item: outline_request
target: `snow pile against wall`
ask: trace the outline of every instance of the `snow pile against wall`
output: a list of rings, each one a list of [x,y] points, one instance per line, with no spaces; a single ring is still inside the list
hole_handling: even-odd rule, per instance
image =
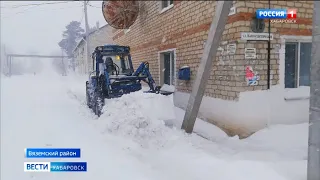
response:
[[[141,146],[147,147],[149,143],[159,144],[157,145],[163,146],[165,142],[172,134],[168,131],[172,130],[165,126],[165,121],[175,119],[174,107],[172,100],[172,96],[164,96],[156,94],[142,93],[144,92],[140,91],[128,95],[124,95],[120,98],[106,100],[106,104],[103,111],[103,115],[99,118],[106,123],[106,131],[131,138],[135,141],[139,142]]]
[[[171,92],[175,92],[175,87],[171,85],[164,84],[161,88],[160,90],[162,91]]]
[[[245,138],[257,131],[272,125],[283,124],[296,124],[303,123],[308,121],[308,114],[309,102],[306,98],[308,94],[308,87],[304,88],[298,88],[293,92],[288,91],[283,89],[278,86],[274,86],[268,91],[249,91],[240,93],[239,97],[239,101],[228,101],[220,99],[204,96],[199,110],[199,114],[202,119],[205,119],[209,122],[219,125],[219,127],[224,129],[229,135],[238,135]],[[189,97],[189,94],[180,92],[176,92],[174,96],[174,101],[176,106],[185,109],[187,105]],[[296,98],[305,98],[300,100],[293,100]]]
[[[139,92],[128,94],[116,99],[106,99],[106,104],[103,110],[103,113],[100,118],[95,117],[94,124],[102,131],[127,137],[146,145],[145,143],[161,141],[164,144],[170,137],[183,138],[186,136],[180,129],[183,119],[185,111],[174,106],[173,100],[172,96],[166,96]],[[307,124],[299,124],[294,126],[274,125],[267,129],[263,129],[257,132],[248,138],[240,141],[238,136],[232,138],[228,137],[221,129],[209,123],[197,118],[194,129],[195,134],[217,143],[230,144],[232,150],[234,149],[232,144],[239,142],[237,147],[241,147],[241,149],[256,149],[263,146],[269,149],[285,152],[293,152],[292,146],[296,146],[291,157],[295,156],[304,157],[307,139],[308,129]],[[85,83],[87,76],[71,74],[67,78],[66,84],[68,93],[74,98],[78,100],[83,107],[88,110],[89,114],[93,114],[86,105],[85,88]]]

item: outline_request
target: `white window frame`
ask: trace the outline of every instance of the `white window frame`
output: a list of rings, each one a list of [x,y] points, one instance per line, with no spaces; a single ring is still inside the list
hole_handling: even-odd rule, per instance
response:
[[[298,44],[297,49],[298,53],[297,51],[297,59],[296,61],[297,65],[296,63],[297,69],[296,67],[296,72],[295,72],[297,77],[296,80],[296,87],[293,88],[299,88],[300,86],[300,60],[301,62],[300,57],[301,49],[300,51],[301,43],[312,43],[312,41],[310,40],[288,40],[290,39],[286,40],[285,45],[284,45],[285,47],[287,43],[296,43]],[[290,89],[294,89],[292,88],[287,88]]]
[[[280,36],[281,43],[281,47],[279,53],[280,64],[279,71],[280,78],[279,76],[280,86],[283,90],[284,88],[284,98],[286,101],[295,100],[304,100],[308,99],[310,95],[310,91],[305,89],[305,87],[298,86],[295,88],[285,88],[285,47],[286,43],[294,42],[307,43],[311,43],[312,41],[312,36],[295,36],[287,35],[284,35]],[[300,55],[300,49],[299,50],[298,55]],[[299,65],[297,66],[300,66],[300,62]]]
[[[124,34],[128,34],[126,33],[130,32],[130,28],[126,29],[124,29]]]
[[[173,8],[174,4],[174,0],[173,1],[173,3],[169,5],[165,7],[163,7],[164,3],[162,2],[165,0],[158,1],[160,2],[160,14],[165,12],[172,8]],[[170,0],[166,0],[164,1],[168,2],[168,5],[170,2]]]
[[[161,86],[165,83],[162,83],[163,78],[162,75],[161,63],[163,63],[163,61],[162,54],[165,53],[172,52],[173,54],[170,59],[170,74],[171,78],[173,75],[173,79],[170,79],[170,85],[172,86],[176,86],[177,82],[176,69],[177,69],[176,60],[177,56],[176,55],[176,48],[172,48],[174,49],[168,49],[161,51],[158,52],[158,56],[159,76],[159,85]],[[171,60],[172,61],[174,61],[173,63],[175,68],[173,69]]]

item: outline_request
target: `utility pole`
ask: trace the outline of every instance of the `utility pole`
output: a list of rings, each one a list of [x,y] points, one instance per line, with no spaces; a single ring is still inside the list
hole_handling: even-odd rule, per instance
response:
[[[312,49],[311,70],[310,74],[311,78],[310,91],[309,127],[308,151],[307,180],[320,180],[320,1],[315,0],[314,3],[313,16]]]
[[[12,56],[9,56],[9,77],[11,77],[12,73]]]
[[[90,1],[85,0],[84,3],[84,9],[85,21],[86,37],[86,51],[85,66],[85,73],[89,72],[88,71],[88,62],[90,59],[90,53],[89,46],[90,48],[89,41],[89,26],[87,12],[87,3]]]
[[[206,42],[203,55],[198,69],[195,81],[193,84],[193,88],[191,93],[189,99],[187,107],[182,126],[181,128],[185,130],[188,133],[192,133],[196,119],[204,93],[209,76],[212,69],[213,59],[215,58],[217,50],[219,46],[228,16],[231,6],[232,8],[233,1],[215,1],[216,4],[215,9],[215,15],[213,18],[209,32],[207,41]]]
[[[66,70],[63,56],[64,55],[63,50],[62,48],[61,51],[61,62],[62,72],[62,76],[65,76],[66,74]]]
[[[9,57],[10,56],[6,55],[6,75],[9,76]]]
[[[4,45],[3,48],[3,52],[5,60],[2,61],[4,65],[2,66],[4,66],[3,69],[2,69],[5,74],[7,73],[8,69],[8,59],[6,51],[6,45]]]
[[[72,68],[75,73],[75,59],[73,55],[72,60]]]

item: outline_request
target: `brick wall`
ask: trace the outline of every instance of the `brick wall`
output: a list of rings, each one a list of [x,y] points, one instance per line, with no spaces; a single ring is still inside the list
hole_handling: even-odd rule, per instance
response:
[[[231,66],[234,71],[235,77],[228,77],[236,81],[234,86],[232,82],[231,91],[236,93],[246,91],[267,89],[267,42],[257,41],[243,42],[239,41],[241,32],[250,32],[250,21],[257,8],[268,8],[268,1],[260,1],[252,1],[248,2],[244,1],[238,1],[235,6],[237,7],[237,13],[228,19],[235,19],[235,22],[229,25],[236,29],[231,30],[235,32],[233,38],[234,39],[238,40],[237,51],[233,61],[232,60],[227,64]],[[271,8],[291,9],[297,9],[298,12],[297,17],[297,23],[293,24],[285,23],[271,23],[271,32],[274,36],[274,40],[271,41],[271,63],[271,85],[279,84],[279,55],[276,51],[276,47],[280,47],[280,36],[283,35],[311,36],[312,22],[313,2],[309,1],[301,1],[297,2],[289,1],[271,1]],[[253,70],[258,72],[260,75],[260,80],[258,86],[247,86],[245,80],[245,73],[244,69],[246,65],[252,66]],[[244,48],[257,48],[257,59],[253,60],[245,60],[244,55]],[[268,31],[268,24],[266,20],[266,27],[264,31],[266,34]],[[230,34],[230,30],[223,33]],[[230,88],[226,88],[230,93]]]
[[[154,1],[143,1],[138,19],[130,28],[130,31],[126,33],[122,30],[114,31],[114,40],[121,45],[129,45],[132,49],[132,55],[135,67],[142,61],[149,61],[152,74],[157,82],[159,82],[159,75],[158,52],[167,49],[176,48],[176,68],[186,65],[190,65],[192,72],[191,81],[187,82],[178,80],[176,87],[180,92],[190,92],[203,51],[205,41],[207,38],[209,29],[212,19],[215,6],[215,2],[211,1],[174,1],[174,7],[160,14],[160,2]],[[240,40],[241,32],[251,32],[250,23],[256,9],[261,8],[268,8],[268,1],[235,1],[236,14],[229,16],[223,35],[221,47],[224,51],[219,51],[214,61],[208,84],[204,95],[227,100],[237,100],[240,92],[267,89],[267,42],[257,41],[244,42]],[[271,1],[271,8],[294,8],[298,10],[297,18],[297,24],[272,24],[271,28],[274,38],[271,43],[271,47],[274,48],[280,45],[280,35],[300,35],[311,36],[313,1],[301,1],[297,2],[289,1]],[[272,85],[279,84],[279,56],[273,49],[271,52],[271,75]],[[252,66],[253,70],[258,72],[260,76],[259,84],[255,86],[248,86],[245,79],[245,66]],[[257,58],[253,60],[246,60],[244,57],[244,48],[257,48]],[[226,50],[226,45],[234,42],[237,46],[236,53],[232,55],[225,54]],[[264,32],[268,32],[268,23],[266,23],[266,27]]]

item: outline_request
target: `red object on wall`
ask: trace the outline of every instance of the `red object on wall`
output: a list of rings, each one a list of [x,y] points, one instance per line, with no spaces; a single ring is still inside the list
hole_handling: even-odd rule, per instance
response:
[[[108,24],[114,28],[119,29],[128,29],[134,23],[138,16],[139,12],[139,5],[138,1],[133,0],[131,1],[116,1],[112,0],[110,1],[103,1],[102,5],[102,9],[103,15]]]
[[[255,75],[252,69],[252,67],[248,66],[246,68],[246,78],[249,80],[253,79],[254,75]]]

